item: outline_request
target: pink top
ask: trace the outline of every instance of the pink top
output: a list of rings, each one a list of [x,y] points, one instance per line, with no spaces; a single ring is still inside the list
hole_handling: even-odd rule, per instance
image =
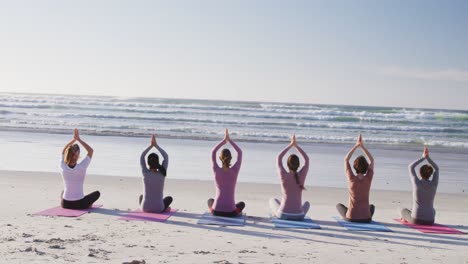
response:
[[[217,163],[217,153],[220,148],[225,144],[223,140],[215,146],[212,152],[212,165],[215,178],[215,183],[216,193],[214,201],[213,208],[215,211],[226,212],[231,212],[236,209],[235,200],[235,189],[238,175],[242,161],[242,150],[231,140],[228,142],[233,146],[237,153],[237,160],[235,164],[230,168],[226,171],[221,167]]]
[[[371,215],[369,205],[369,196],[371,184],[373,178],[374,172],[370,166],[364,178],[360,180],[353,172],[348,162],[345,162],[345,169],[348,180],[349,186],[349,206],[346,217],[350,219],[354,219],[358,220],[371,218]]]
[[[294,172],[287,172],[283,166],[283,159],[285,155],[292,146],[288,146],[282,151],[281,151],[277,157],[277,165],[278,173],[281,179],[282,185],[282,198],[279,210],[284,213],[303,213],[302,202],[302,190],[300,186],[296,181],[295,177]],[[299,181],[302,186],[304,186],[306,176],[308,172],[309,166],[309,158],[302,148],[298,146],[296,147],[304,159],[305,161],[304,166],[298,172]]]

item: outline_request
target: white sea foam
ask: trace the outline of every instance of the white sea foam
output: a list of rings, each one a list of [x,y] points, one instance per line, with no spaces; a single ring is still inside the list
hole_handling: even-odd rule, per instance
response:
[[[467,148],[468,134],[468,111],[460,111],[408,109],[348,106],[333,106],[275,103],[257,103],[164,99],[50,95],[0,94],[0,129],[40,131],[50,133],[62,133],[75,127],[79,127],[93,134],[106,135],[141,136],[155,131],[163,136],[201,139],[214,138],[222,135],[223,127],[229,127],[239,139],[264,142],[285,141],[291,133],[297,133],[303,141],[316,142],[353,142],[358,131],[364,133],[366,141],[387,144],[422,144],[421,137],[424,137],[427,144],[463,148]]]

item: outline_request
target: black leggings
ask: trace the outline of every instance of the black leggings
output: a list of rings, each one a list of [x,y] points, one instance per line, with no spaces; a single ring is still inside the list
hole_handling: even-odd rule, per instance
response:
[[[401,213],[402,218],[407,222],[412,224],[425,225],[433,225],[434,223],[434,221],[429,221],[416,219],[411,216],[411,211],[405,208],[405,209],[402,210]]]
[[[172,202],[173,202],[173,198],[170,196],[168,196],[163,199],[164,206],[164,210],[162,211],[166,211],[169,207]],[[143,199],[143,195],[140,195],[139,198],[139,204],[141,205]]]
[[[348,209],[347,207],[340,203],[336,205],[336,207],[339,213],[344,220],[351,222],[365,223],[369,223],[372,221],[372,217],[374,213],[375,209],[375,206],[371,204],[369,210],[370,208],[371,217],[368,219],[350,219],[346,217],[346,216]]]
[[[80,200],[72,201],[65,200],[62,198],[61,201],[61,206],[62,208],[71,209],[86,209],[91,207],[94,202],[98,200],[100,196],[100,192],[98,190],[87,195],[81,199]],[[62,196],[60,196],[63,197],[63,193],[62,191]]]
[[[227,212],[217,211],[212,208],[212,207],[214,203],[214,199],[210,198],[207,202],[209,208],[212,214],[216,216],[229,217],[234,217],[242,213],[242,211],[245,207],[245,203],[244,202],[240,202],[236,204],[236,208],[235,210],[231,212]]]

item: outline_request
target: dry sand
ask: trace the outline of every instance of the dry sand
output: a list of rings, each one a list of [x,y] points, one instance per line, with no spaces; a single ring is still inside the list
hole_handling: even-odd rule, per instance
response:
[[[142,189],[141,180],[137,178],[100,176],[88,175],[85,185],[85,191],[101,190],[102,195],[99,202],[105,206],[95,212],[76,218],[31,216],[32,213],[58,205],[62,184],[60,174],[53,173],[0,171],[0,263],[62,263],[66,262],[85,263],[132,263],[176,263],[468,263],[468,237],[464,235],[446,235],[424,234],[396,223],[392,220],[397,217],[397,207],[411,205],[411,194],[407,192],[384,191],[372,190],[371,202],[376,205],[375,220],[383,223],[394,231],[389,233],[375,232],[350,232],[339,226],[331,217],[337,215],[335,204],[339,202],[347,203],[347,193],[346,189],[308,187],[303,199],[311,202],[310,216],[322,226],[322,230],[274,229],[268,218],[268,198],[280,196],[280,185],[239,183],[236,198],[246,202],[247,223],[242,227],[227,227],[196,225],[198,218],[206,209],[206,200],[214,195],[213,183],[205,181],[168,180],[165,194],[174,196],[173,208],[180,210],[165,223],[145,222],[131,222],[116,220],[124,211],[137,208],[137,198]],[[468,194],[438,194],[436,198],[437,222],[455,227],[468,233]]]

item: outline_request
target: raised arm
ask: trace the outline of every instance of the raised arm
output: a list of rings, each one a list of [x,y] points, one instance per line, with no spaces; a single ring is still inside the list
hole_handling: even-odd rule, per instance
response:
[[[434,169],[433,175],[433,179],[432,179],[431,183],[436,186],[438,185],[439,175],[439,168],[437,164],[429,157],[429,152],[427,147],[426,147],[423,155],[428,161],[430,164]]]
[[[287,146],[278,154],[277,159],[277,169],[282,173],[286,172],[286,170],[283,165],[283,160],[285,155],[292,147],[293,146],[292,143]]]
[[[351,147],[351,149],[345,157],[344,159],[345,165],[345,167],[347,163],[348,164],[351,158],[356,150],[356,149],[360,146],[356,145],[355,146],[354,145],[352,149]]]
[[[239,167],[242,163],[242,151],[240,147],[231,139],[229,138],[228,140],[229,142],[233,147],[237,153],[237,158],[236,163],[231,167]]]
[[[73,143],[74,144],[76,140],[74,138],[69,142],[67,143],[63,149],[62,153],[62,157],[65,153],[65,152],[69,146],[70,147]]]
[[[419,181],[419,179],[416,173],[416,167],[420,164],[425,160],[425,157],[422,157],[416,160],[412,163],[410,164],[408,168],[409,168],[409,172],[410,178],[413,182]]]
[[[142,153],[140,157],[140,165],[143,172],[149,171],[148,170],[146,163],[146,159],[145,158],[147,154],[151,149],[153,146],[151,145],[147,147]]]
[[[168,164],[169,160],[167,152],[162,148],[158,145],[155,146],[157,149],[161,154],[164,160],[163,159],[162,165],[167,171],[168,167]]]
[[[362,137],[361,133],[360,133],[357,140],[356,146],[360,147],[366,156],[369,161],[369,164],[368,168],[372,170],[374,169],[374,159],[373,157],[364,145],[362,138]]]
[[[93,154],[93,148],[89,146],[86,142],[81,139],[79,135],[78,129],[75,129],[74,134],[74,139],[78,142],[85,148],[87,152],[87,156],[90,158],[92,158]]]
[[[221,141],[213,148],[212,153],[212,164],[213,168],[220,168],[218,164],[216,159],[217,159],[216,155],[220,148],[226,143],[225,139],[224,139]]]
[[[304,160],[304,166],[302,167],[301,172],[303,172],[304,170],[304,172],[308,171],[309,167],[309,158],[307,154],[305,152],[299,145],[295,144],[295,146],[299,153],[300,153]]]
[[[374,170],[374,159],[373,157],[367,149],[362,143],[360,146],[367,158],[368,158],[369,162],[369,169]]]

